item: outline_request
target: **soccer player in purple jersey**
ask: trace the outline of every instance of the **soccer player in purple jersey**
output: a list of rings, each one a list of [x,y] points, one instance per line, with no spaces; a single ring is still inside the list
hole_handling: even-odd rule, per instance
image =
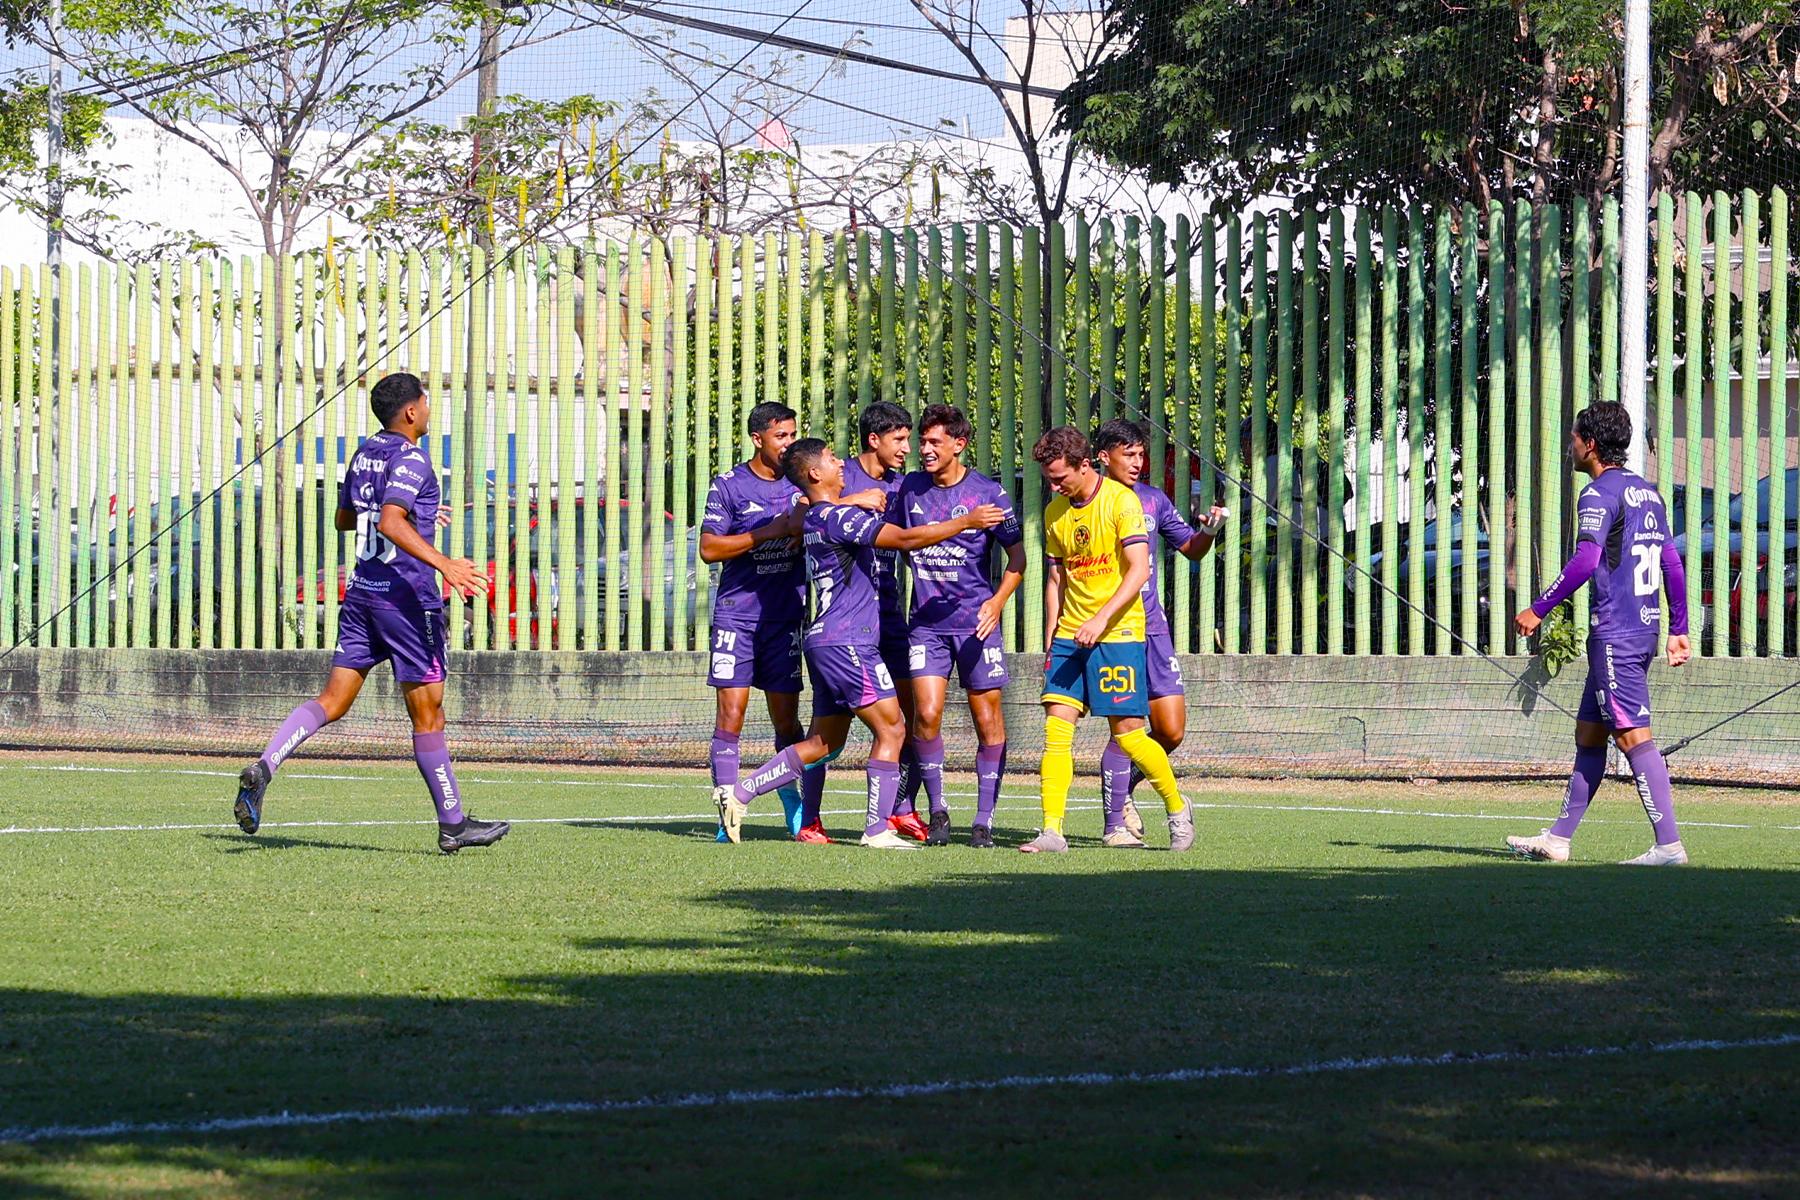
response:
[[[898,758],[906,732],[892,679],[880,656],[880,608],[876,582],[876,553],[883,550],[913,552],[973,529],[993,528],[1004,518],[999,508],[986,504],[945,523],[903,529],[882,520],[885,496],[880,493],[844,497],[844,464],[822,440],[808,438],[794,442],[785,456],[785,474],[809,499],[804,522],[810,601],[804,648],[813,684],[813,722],[807,737],[735,784],[716,786],[714,796],[722,824],[735,842],[750,799],[799,779],[806,767],[842,750],[853,714],[870,728],[874,740],[867,767],[868,803],[861,845],[884,849],[917,848],[888,825],[899,788]]]
[[[1559,862],[1568,860],[1570,840],[1604,777],[1608,733],[1629,762],[1640,799],[1653,827],[1654,847],[1625,865],[1682,865],[1688,861],[1676,825],[1670,781],[1665,761],[1652,738],[1648,668],[1657,651],[1661,590],[1669,595],[1668,663],[1679,668],[1690,657],[1685,575],[1662,498],[1645,479],[1623,468],[1631,437],[1630,415],[1619,403],[1597,403],[1577,414],[1569,442],[1574,465],[1593,479],[1577,500],[1577,550],[1548,591],[1514,618],[1518,634],[1529,637],[1547,615],[1585,583],[1592,581],[1592,621],[1587,648],[1588,672],[1578,713],[1574,767],[1557,821],[1539,836],[1507,838],[1508,847],[1525,858]]]
[[[860,453],[844,462],[845,496],[874,489],[885,493],[890,502],[904,477],[904,466],[911,449],[912,417],[904,407],[888,401],[873,402],[859,415],[858,430],[862,443]],[[876,551],[876,576],[881,618],[881,656],[897,686],[902,715],[910,728],[914,710],[908,647],[907,620],[902,601],[902,568],[905,557],[897,551]],[[924,841],[928,830],[916,815],[916,799],[920,785],[916,755],[910,740],[900,751],[901,785],[892,825],[899,833]],[[810,794],[806,798],[809,818],[817,818],[817,807]],[[813,779],[813,769],[808,768],[807,783]],[[809,819],[807,829],[813,829],[814,821]]]
[[[1190,526],[1168,495],[1142,480],[1146,461],[1147,438],[1144,429],[1132,421],[1117,419],[1103,423],[1096,431],[1091,444],[1106,476],[1132,489],[1144,507],[1146,532],[1150,537],[1149,576],[1142,590],[1146,619],[1146,675],[1150,735],[1171,757],[1185,738],[1187,712],[1183,682],[1169,622],[1159,591],[1160,539],[1177,553],[1197,562],[1209,554],[1227,511],[1215,504],[1198,528]],[[1102,757],[1103,788],[1106,805],[1104,845],[1114,848],[1142,848],[1144,827],[1131,796],[1142,777],[1116,739],[1110,741]]]
[[[480,820],[465,812],[445,743],[443,701],[446,661],[439,577],[465,598],[486,592],[487,580],[468,559],[448,559],[431,544],[441,517],[439,482],[421,443],[429,427],[430,401],[416,375],[397,373],[381,378],[371,391],[371,406],[383,429],[361,443],[341,485],[335,524],[338,531],[355,532],[355,561],[339,616],[338,646],[324,691],[292,711],[271,738],[262,756],[241,771],[234,814],[242,831],[254,835],[260,826],[264,794],[277,769],[304,741],[348,712],[373,666],[390,661],[413,725],[414,758],[436,808],[441,852],[494,844],[510,830],[506,822]]]
[[[1025,564],[1021,527],[1010,497],[996,481],[964,465],[961,457],[973,432],[966,415],[952,405],[927,406],[918,422],[924,470],[907,475],[887,510],[886,521],[909,529],[953,520],[986,504],[996,507],[1005,515],[997,527],[963,533],[911,554],[913,593],[910,626],[910,667],[916,710],[909,727],[931,814],[924,840],[929,845],[949,845],[951,828],[943,787],[944,748],[941,726],[948,680],[954,667],[966,692],[977,735],[977,806],[970,837],[971,847],[993,848],[992,819],[1005,769],[1006,735],[1001,699],[1008,677],[999,629],[1003,609],[1021,582]],[[997,588],[990,580],[993,547],[1003,548],[1007,562]]]
[[[747,430],[755,452],[750,459],[714,479],[708,493],[699,546],[701,561],[722,564],[713,601],[708,682],[716,691],[716,716],[709,758],[715,788],[733,784],[739,775],[739,746],[751,687],[764,692],[778,751],[804,736],[798,715],[805,576],[800,542],[802,496],[781,473],[782,454],[797,436],[795,412],[784,405],[770,402],[756,405],[748,415]],[[800,788],[786,785],[781,795],[791,835],[798,836],[803,822]],[[719,840],[733,840],[721,828]],[[824,785],[821,767],[815,786]]]

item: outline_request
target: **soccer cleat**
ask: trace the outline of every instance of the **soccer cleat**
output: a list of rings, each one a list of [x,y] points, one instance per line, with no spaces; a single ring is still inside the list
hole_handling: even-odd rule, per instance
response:
[[[1644,854],[1623,861],[1620,865],[1659,866],[1686,865],[1688,857],[1680,841],[1665,844],[1657,844]]]
[[[1142,837],[1134,833],[1127,827],[1120,827],[1104,834],[1102,840],[1103,847],[1111,848],[1138,849],[1146,848],[1146,843]]]
[[[802,802],[798,788],[790,785],[777,790],[783,807],[785,822],[789,836],[797,838],[804,823]]]
[[[922,842],[927,840],[928,830],[915,812],[893,815],[888,818],[889,829],[903,836]]]
[[[1181,810],[1168,816],[1170,847],[1171,852],[1184,852],[1191,849],[1195,840],[1195,831],[1192,807],[1185,802]]]
[[[1507,846],[1518,857],[1536,861],[1565,862],[1569,857],[1570,839],[1552,834],[1546,829],[1539,835],[1530,837],[1510,836],[1506,839]]]
[[[831,844],[832,840],[825,832],[821,823],[816,822],[800,829],[795,836],[795,841],[806,844]]]
[[[872,835],[865,833],[860,840],[859,845],[872,848],[890,850],[913,850],[918,847],[891,828]]]
[[[933,811],[930,816],[929,826],[924,840],[927,845],[942,846],[950,844],[951,836],[951,826],[948,811]]]
[[[739,844],[741,840],[741,827],[743,819],[749,806],[736,799],[734,785],[720,785],[714,788],[714,801],[719,814],[720,826],[726,840],[733,844]]]
[[[260,758],[243,769],[239,777],[239,789],[234,805],[234,816],[241,830],[247,834],[254,835],[259,829],[263,796],[272,776]]]
[[[1068,851],[1068,844],[1063,834],[1045,828],[1032,840],[1019,847],[1021,852],[1030,853],[1062,853]]]
[[[1123,807],[1123,827],[1142,843],[1146,827],[1134,800],[1127,799]]]
[[[995,848],[995,843],[990,826],[983,824],[974,824],[971,829],[969,844],[972,848]]]
[[[501,840],[510,830],[509,822],[502,821],[484,821],[465,813],[464,821],[454,826],[440,825],[438,842],[441,853],[453,854],[464,848],[489,846]]]
[[[715,839],[715,843],[725,844],[732,840],[722,824],[716,829]]]

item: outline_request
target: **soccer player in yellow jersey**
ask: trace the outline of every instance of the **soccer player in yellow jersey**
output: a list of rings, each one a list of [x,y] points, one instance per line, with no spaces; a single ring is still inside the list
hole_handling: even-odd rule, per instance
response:
[[[1032,454],[1057,497],[1046,512],[1046,552],[1050,561],[1045,598],[1049,639],[1042,696],[1046,719],[1041,775],[1043,830],[1021,849],[1026,852],[1066,852],[1063,824],[1072,777],[1075,722],[1092,710],[1106,716],[1115,740],[1163,799],[1169,820],[1171,850],[1186,851],[1195,841],[1191,809],[1179,793],[1167,754],[1146,730],[1145,611],[1140,593],[1149,576],[1149,543],[1142,504],[1131,489],[1100,474],[1093,465],[1088,439],[1073,427],[1052,428],[1036,443]]]

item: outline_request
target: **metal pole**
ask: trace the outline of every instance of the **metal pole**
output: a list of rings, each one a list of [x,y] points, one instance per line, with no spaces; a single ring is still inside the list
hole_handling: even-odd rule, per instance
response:
[[[48,15],[50,54],[47,66],[47,152],[46,258],[54,281],[61,258],[64,188],[62,177],[63,131],[62,58],[60,54],[60,37],[62,30],[62,0],[51,0]]]
[[[1647,401],[1647,300],[1649,284],[1647,247],[1650,217],[1648,186],[1648,141],[1650,78],[1650,0],[1626,0],[1624,81],[1625,109],[1623,132],[1624,161],[1621,284],[1621,399],[1632,421],[1632,439],[1627,464],[1630,470],[1641,474],[1646,463]]]

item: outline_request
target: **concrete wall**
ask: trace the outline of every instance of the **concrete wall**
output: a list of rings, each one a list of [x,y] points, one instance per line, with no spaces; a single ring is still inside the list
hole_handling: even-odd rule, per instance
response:
[[[1203,656],[1184,659],[1189,698],[1189,736],[1177,759],[1184,770],[1265,775],[1461,777],[1565,772],[1583,664],[1576,662],[1549,680],[1526,659]],[[205,752],[244,757],[259,751],[272,727],[297,702],[316,693],[329,666],[327,652],[18,649],[0,660],[0,747]],[[469,653],[457,657],[447,699],[453,750],[464,759],[700,766],[705,760],[713,708],[700,653]],[[1659,664],[1652,676],[1659,740],[1665,746],[1800,678],[1800,664],[1790,660],[1705,660],[1674,672]],[[1772,703],[1701,740],[1671,760],[1678,776],[1800,785],[1800,685]],[[404,755],[408,727],[389,673],[378,669],[353,714],[306,746],[308,757]],[[1018,654],[1006,698],[1014,769],[1034,771],[1042,733],[1036,700],[1041,658]],[[953,766],[967,766],[974,750],[970,727],[954,686],[945,729]],[[768,743],[767,718],[754,706],[744,757],[755,758]],[[1091,762],[1105,740],[1100,722],[1087,721],[1077,748]],[[845,762],[860,762],[866,739],[854,734]]]

